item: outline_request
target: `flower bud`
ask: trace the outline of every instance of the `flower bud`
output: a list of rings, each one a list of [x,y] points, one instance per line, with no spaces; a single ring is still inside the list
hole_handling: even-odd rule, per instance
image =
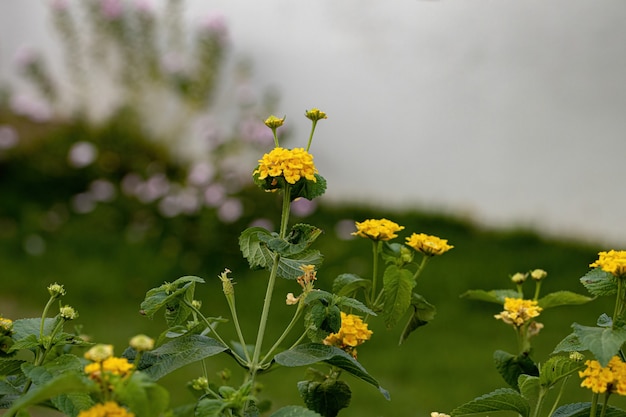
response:
[[[55,283],[48,286],[47,289],[51,297],[58,298],[64,295],[65,295],[65,290],[63,286],[59,284]]]
[[[154,347],[154,340],[148,336],[143,334],[139,334],[130,339],[129,345],[138,352],[151,351]]]
[[[511,276],[511,281],[516,284],[521,284],[525,282],[529,274],[525,273],[518,272]]]
[[[204,390],[208,389],[209,386],[208,379],[204,377],[199,377],[191,381],[191,385],[192,389],[200,391],[204,391]]]
[[[13,330],[13,321],[7,318],[4,318],[0,316],[0,334],[4,335],[8,335],[12,334]]]
[[[273,130],[283,125],[286,118],[287,117],[279,118],[273,115],[270,115],[264,122],[266,126]]]
[[[308,110],[305,112],[305,116],[309,119],[313,121],[317,121],[323,119],[327,119],[327,117],[326,113],[316,108],[312,108],[314,109]]]
[[[584,359],[585,358],[583,354],[577,351],[575,351],[570,353],[569,358],[570,359],[577,362],[582,362]]]
[[[62,306],[60,309],[60,313],[59,313],[62,319],[67,320],[73,320],[77,318],[78,318],[79,314],[78,313],[73,307],[69,306]]]
[[[233,295],[234,293],[234,287],[232,282],[228,275],[231,271],[229,269],[225,269],[223,273],[221,273],[219,277],[222,283],[223,289],[224,294],[228,297]]]
[[[113,345],[107,344],[97,344],[88,350],[84,355],[85,358],[94,362],[101,362],[113,356]]]
[[[200,309],[202,305],[202,301],[201,300],[197,300],[193,299],[191,303],[194,308],[198,310]]]
[[[544,270],[540,269],[536,269],[530,272],[530,274],[531,278],[536,281],[539,281],[545,279],[547,275],[547,272]]]

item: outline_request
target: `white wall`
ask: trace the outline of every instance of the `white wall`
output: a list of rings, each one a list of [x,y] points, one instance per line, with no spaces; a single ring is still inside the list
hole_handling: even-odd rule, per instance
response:
[[[489,225],[527,225],[552,233],[589,238],[617,246],[626,244],[626,139],[626,2],[583,0],[438,0],[319,0],[312,2],[289,0],[238,1],[234,0],[189,0],[188,17],[197,21],[210,12],[222,12],[229,24],[235,54],[252,56],[257,84],[277,86],[282,96],[279,115],[286,114],[304,143],[308,127],[303,111],[316,106],[327,112],[330,118],[320,123],[312,150],[321,173],[330,181],[326,199],[357,201],[374,205],[428,207],[465,215]],[[6,76],[6,67],[16,45],[23,41],[44,41],[47,22],[39,0],[0,0],[0,76]]]

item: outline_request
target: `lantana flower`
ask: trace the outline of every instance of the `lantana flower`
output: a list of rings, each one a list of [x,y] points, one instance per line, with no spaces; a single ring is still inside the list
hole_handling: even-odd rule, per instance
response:
[[[411,236],[406,238],[406,244],[417,251],[422,253],[427,256],[431,256],[440,255],[455,247],[448,244],[447,239],[442,239],[436,236],[429,235],[422,233],[418,234],[414,232]]]
[[[496,319],[500,319],[506,323],[516,327],[520,327],[539,315],[542,309],[535,300],[527,300],[519,298],[512,298],[506,297],[504,303],[504,311],[494,316]]]
[[[360,317],[352,314],[347,314],[341,311],[341,328],[337,333],[333,333],[326,337],[323,342],[326,345],[335,346],[340,348],[351,354],[354,357],[356,357],[356,347],[361,344],[370,339],[373,332],[368,329],[367,323],[364,323]]]
[[[598,361],[594,360],[587,360],[584,364],[588,367],[583,371],[579,371],[579,375],[583,380],[580,386],[591,389],[595,393],[615,392],[622,396],[626,394],[626,364],[618,356],[614,356],[609,362],[606,367],[602,367]]]
[[[134,413],[130,412],[116,403],[112,401],[108,401],[102,404],[96,404],[89,409],[80,412],[77,417],[135,417]]]
[[[590,267],[600,267],[604,271],[612,274],[617,277],[626,277],[626,251],[622,250],[618,251],[614,250],[606,251],[599,252],[599,259],[594,262],[590,264]]]
[[[112,375],[123,377],[127,376],[132,372],[134,365],[125,358],[111,357],[103,361],[91,363],[85,366],[84,371],[91,379],[100,379],[102,373]]]
[[[313,160],[313,155],[302,148],[287,149],[280,147],[276,147],[270,152],[266,154],[259,161],[259,165],[252,175],[258,175],[258,180],[263,180],[269,177],[277,178],[281,177],[290,184],[294,184],[302,178],[313,182],[317,182],[315,175],[318,171],[315,166]]]
[[[396,233],[404,229],[404,226],[401,226],[394,222],[384,218],[382,219],[369,219],[362,222],[355,222],[357,231],[352,233],[353,235],[370,239],[376,241],[387,241],[397,237]]]

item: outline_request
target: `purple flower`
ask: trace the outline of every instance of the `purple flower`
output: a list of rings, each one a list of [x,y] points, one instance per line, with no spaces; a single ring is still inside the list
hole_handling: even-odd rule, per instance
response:
[[[19,138],[16,130],[12,126],[6,125],[0,125],[0,150],[5,149],[9,149],[17,145]]]
[[[68,7],[68,3],[67,0],[52,0],[50,3],[52,9],[57,12],[63,12],[67,11]]]
[[[294,201],[293,201],[291,205],[291,209],[294,215],[301,217],[305,217],[311,215],[315,211],[317,207],[317,202],[309,200],[305,198],[300,198]]]
[[[123,6],[120,0],[101,0],[100,5],[102,15],[106,18],[110,20],[116,20],[122,15],[123,11]]]
[[[217,215],[220,220],[225,223],[230,223],[234,222],[240,218],[243,213],[243,206],[240,200],[233,198],[227,198],[223,203],[218,209]]]
[[[98,153],[97,147],[89,142],[81,141],[74,144],[70,149],[68,155],[68,161],[70,165],[76,168],[82,168],[87,166],[91,164],[96,160]]]

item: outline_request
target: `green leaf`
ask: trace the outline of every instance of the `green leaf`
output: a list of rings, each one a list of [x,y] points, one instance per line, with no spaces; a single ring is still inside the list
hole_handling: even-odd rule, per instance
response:
[[[70,394],[85,393],[92,391],[94,387],[93,384],[86,384],[84,379],[75,372],[65,372],[49,380],[45,383],[37,386],[29,391],[21,397],[15,400],[12,406],[6,414],[11,414],[27,407],[35,405],[63,394]],[[77,414],[77,410],[75,413],[69,413],[71,416]],[[88,405],[86,393],[84,398]]]
[[[223,417],[222,411],[226,408],[226,403],[221,399],[216,399],[205,397],[200,400],[197,404],[195,411],[194,416],[199,417]]]
[[[327,186],[327,181],[323,177],[318,174],[314,174],[317,182],[310,181],[302,178],[290,187],[290,200],[293,201],[296,199],[301,197],[306,199],[311,200],[324,194],[326,190]]]
[[[530,406],[527,400],[516,391],[509,388],[501,388],[477,398],[465,404],[454,409],[451,413],[452,417],[464,416],[476,414],[500,411],[513,411],[524,417],[528,417],[530,413]]]
[[[581,343],[576,334],[572,333],[564,338],[555,348],[552,353],[567,352],[578,352],[587,350]]]
[[[346,309],[355,310],[362,313],[369,315],[376,316],[377,314],[363,303],[356,299],[342,296],[340,297],[335,296],[336,298],[335,303],[340,307],[345,310]]]
[[[181,367],[228,350],[228,348],[216,340],[202,335],[194,335],[182,336],[162,345],[158,348],[144,353],[138,366],[138,369],[144,372],[154,380],[158,380],[169,373]],[[123,356],[133,360],[135,353],[132,349],[127,349]]]
[[[342,296],[351,295],[360,289],[366,291],[370,289],[372,284],[371,280],[365,279],[355,274],[345,273],[337,276],[333,282],[332,291],[336,294]]]
[[[12,375],[16,374],[21,373],[21,365],[25,363],[25,360],[0,358],[0,377],[4,377],[8,375]]]
[[[494,359],[497,370],[506,382],[513,388],[519,390],[518,382],[520,375],[524,374],[532,376],[539,376],[539,371],[536,365],[529,356],[524,354],[516,356],[501,350],[494,351]]]
[[[307,311],[304,319],[308,337],[315,342],[320,342],[331,333],[335,333],[338,332],[341,326],[341,313],[339,307],[338,307],[332,303],[324,302],[320,302],[311,305]]]
[[[527,400],[531,408],[531,409],[535,409],[539,399],[542,388],[539,381],[539,377],[523,374],[518,377],[518,383],[520,390],[521,395]]]
[[[434,319],[436,312],[435,306],[427,302],[424,297],[416,293],[412,293],[411,306],[413,309],[413,313],[409,318],[400,338],[399,344],[403,343],[413,331],[427,324]]]
[[[553,386],[562,379],[585,367],[582,363],[571,359],[569,357],[558,355],[550,358],[540,366],[540,382],[542,386],[549,388]]]
[[[325,417],[336,417],[340,410],[349,406],[351,398],[351,391],[347,383],[343,381],[329,379],[323,382],[315,381],[301,381],[297,383],[298,390],[306,405],[311,410],[313,410]]]
[[[399,320],[406,312],[410,306],[412,290],[415,284],[411,271],[399,267],[395,265],[389,265],[386,269],[383,275],[384,291],[384,296],[383,315],[387,329],[395,326]]]
[[[298,406],[287,406],[278,410],[270,415],[270,417],[323,417],[319,414],[306,408]]]
[[[583,403],[573,403],[564,405],[556,409],[551,417],[589,417],[591,406],[591,402],[585,402]],[[602,415],[605,417],[626,417],[626,411],[612,406],[607,406],[606,412],[602,413],[602,405],[598,404],[596,412],[596,415]]]
[[[115,393],[118,398],[132,410],[136,417],[151,417],[161,415],[167,408],[169,401],[169,392],[164,388],[158,385],[142,372],[134,372],[130,378],[121,382],[115,389]]]
[[[297,346],[294,348],[277,354],[274,358],[280,365],[291,367],[305,366],[320,362],[324,362],[340,368],[356,377],[377,387],[386,399],[390,398],[388,392],[382,388],[374,378],[370,376],[360,363],[347,353],[337,347],[314,343],[310,343]]]
[[[147,292],[144,300],[141,304],[141,312],[150,318],[153,318],[155,313],[162,308],[170,305],[174,305],[178,304],[177,299],[186,295],[189,291],[192,298],[195,287],[195,283],[204,283],[204,280],[198,277],[192,276],[186,276],[178,279],[171,283],[166,283],[158,287],[152,289]]]
[[[582,295],[568,291],[558,291],[556,292],[550,293],[538,300],[538,306],[545,309],[558,306],[567,305],[577,305],[584,304],[595,299],[594,298]]]
[[[33,350],[40,346],[39,338],[36,336],[31,334],[23,338],[18,340],[12,344],[8,351],[9,353],[13,352],[17,352],[17,351],[26,349]]]
[[[40,334],[40,330],[41,318],[30,318],[28,319],[21,319],[13,321],[13,339],[17,341],[25,338],[31,335],[39,338]],[[44,334],[50,334],[52,331],[56,322],[54,318],[47,318],[44,322]]]
[[[257,269],[268,268],[271,264],[273,260],[273,255],[261,238],[271,238],[273,237],[271,233],[262,227],[251,227],[242,232],[239,238],[239,243],[240,249],[243,255],[248,261],[250,268],[254,270]]]
[[[488,291],[482,290],[469,290],[462,294],[461,297],[462,298],[473,300],[490,302],[498,304],[504,304],[505,298],[521,298],[520,294],[516,291],[508,289],[499,289],[497,290],[492,290]]]
[[[626,341],[626,329],[620,328],[614,328],[594,327],[584,326],[574,323],[572,326],[574,333],[585,350],[591,351],[603,367],[607,365],[610,359],[617,354],[620,348]]]
[[[264,233],[257,234],[259,240],[267,245],[267,248],[271,251],[285,257],[292,257],[292,256],[300,253],[312,244],[322,232],[322,230],[313,226],[305,224],[295,224],[292,228],[290,232],[285,239],[280,238],[275,232],[268,235]]]
[[[602,270],[601,268],[595,268],[579,279],[583,285],[593,296],[603,296],[612,295],[617,292],[617,282],[615,278],[612,274]]]
[[[323,260],[322,254],[317,250],[305,250],[288,258],[286,257],[280,257],[277,275],[282,278],[287,279],[292,279],[294,280],[303,275],[302,266],[308,265],[320,266]]]

